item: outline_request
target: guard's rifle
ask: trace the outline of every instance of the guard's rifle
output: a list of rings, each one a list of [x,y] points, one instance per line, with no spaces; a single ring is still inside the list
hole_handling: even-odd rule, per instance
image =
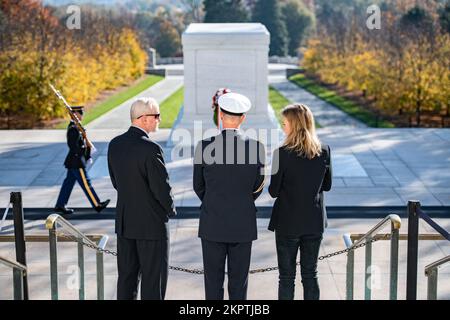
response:
[[[96,150],[93,144],[87,137],[86,130],[81,123],[81,122],[77,116],[74,112],[72,108],[67,102],[66,100],[60,92],[60,91],[55,88],[52,84],[49,84],[51,88],[59,99],[62,100],[72,120],[85,141],[86,145],[90,149],[92,153],[96,151]]]

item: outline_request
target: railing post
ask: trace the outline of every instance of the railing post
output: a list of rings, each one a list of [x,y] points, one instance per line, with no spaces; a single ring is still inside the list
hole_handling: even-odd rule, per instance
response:
[[[50,268],[51,290],[51,296],[52,300],[58,300],[58,281],[57,258],[57,243],[56,228],[56,224],[54,224],[50,230],[49,228],[49,238],[50,260]]]
[[[14,300],[24,300],[24,294],[23,287],[24,283],[23,282],[24,276],[24,272],[21,270],[13,269],[13,288]]]
[[[354,298],[354,252],[353,250],[348,252],[347,257],[347,264],[346,269],[347,273],[346,278],[346,299],[349,300],[353,300]]]
[[[408,213],[408,238],[407,261],[407,269],[406,300],[417,300],[417,282],[418,260],[418,246],[419,220],[419,216],[416,210],[418,208],[420,208],[420,201],[408,201],[407,209]]]
[[[78,258],[79,278],[79,300],[84,300],[85,298],[85,282],[84,261],[84,249],[82,241],[84,241],[82,239],[78,241]]]
[[[371,278],[372,272],[372,246],[371,237],[368,237],[366,241],[365,250],[365,300],[371,300],[371,290],[372,276]]]
[[[399,248],[399,229],[397,229],[392,225],[391,237],[390,260],[390,300],[397,300],[398,284],[398,270]]]
[[[428,281],[427,290],[427,299],[430,300],[437,300],[437,286],[438,276],[438,272],[437,268],[432,268],[427,275],[427,283]]]
[[[103,253],[98,251],[97,250],[96,256],[97,276],[97,299],[100,300],[104,300],[104,270],[103,257]]]
[[[22,196],[20,192],[11,192],[10,197],[10,201],[13,205],[12,209],[13,211],[14,227],[15,245],[16,257],[16,261],[26,266],[26,249],[24,229],[24,217],[22,201]],[[21,282],[23,286],[23,300],[29,300],[28,288],[28,284],[27,277],[26,273],[21,273],[23,278]]]

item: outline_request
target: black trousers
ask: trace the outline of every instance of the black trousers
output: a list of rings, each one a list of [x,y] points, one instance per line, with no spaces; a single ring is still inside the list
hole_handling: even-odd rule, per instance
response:
[[[168,274],[169,240],[140,240],[128,239],[118,236],[117,239],[117,250],[118,254],[117,259],[118,269],[117,300],[135,300],[137,296],[139,281],[141,282],[141,300],[164,300],[166,290]]]
[[[69,200],[71,193],[76,182],[78,182],[88,199],[93,208],[98,207],[100,203],[100,200],[92,186],[91,181],[87,172],[85,168],[80,168],[76,169],[72,168],[67,170],[67,174],[65,179],[62,185],[55,207],[61,208],[66,206]]]
[[[293,300],[294,298],[296,271],[296,264],[298,251],[300,250],[300,270],[304,292],[304,300],[319,300],[320,296],[320,291],[317,276],[317,265],[320,246],[322,238],[322,234],[305,235],[297,237],[284,236],[276,233],[276,243],[279,271],[279,288],[278,292],[279,300]]]
[[[246,300],[247,296],[248,278],[250,263],[252,242],[240,243],[228,243],[214,242],[202,239],[203,262],[204,268],[205,296],[206,300],[224,300],[224,294],[225,261],[227,261],[228,283],[228,292],[230,300]]]

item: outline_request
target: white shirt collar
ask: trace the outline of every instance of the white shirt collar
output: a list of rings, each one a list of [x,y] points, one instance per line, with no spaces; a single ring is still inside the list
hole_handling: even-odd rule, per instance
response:
[[[138,129],[145,133],[148,138],[148,133],[143,129],[135,125],[132,125],[130,126]]]

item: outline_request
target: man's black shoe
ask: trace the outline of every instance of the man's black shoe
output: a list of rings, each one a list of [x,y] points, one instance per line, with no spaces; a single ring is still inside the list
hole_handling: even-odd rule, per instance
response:
[[[73,214],[74,212],[74,210],[69,208],[63,207],[56,207],[55,206],[54,211],[62,214]]]
[[[110,199],[105,200],[107,201],[101,202],[99,206],[95,207],[95,209],[97,212],[101,212],[102,210],[106,208],[110,201]]]

